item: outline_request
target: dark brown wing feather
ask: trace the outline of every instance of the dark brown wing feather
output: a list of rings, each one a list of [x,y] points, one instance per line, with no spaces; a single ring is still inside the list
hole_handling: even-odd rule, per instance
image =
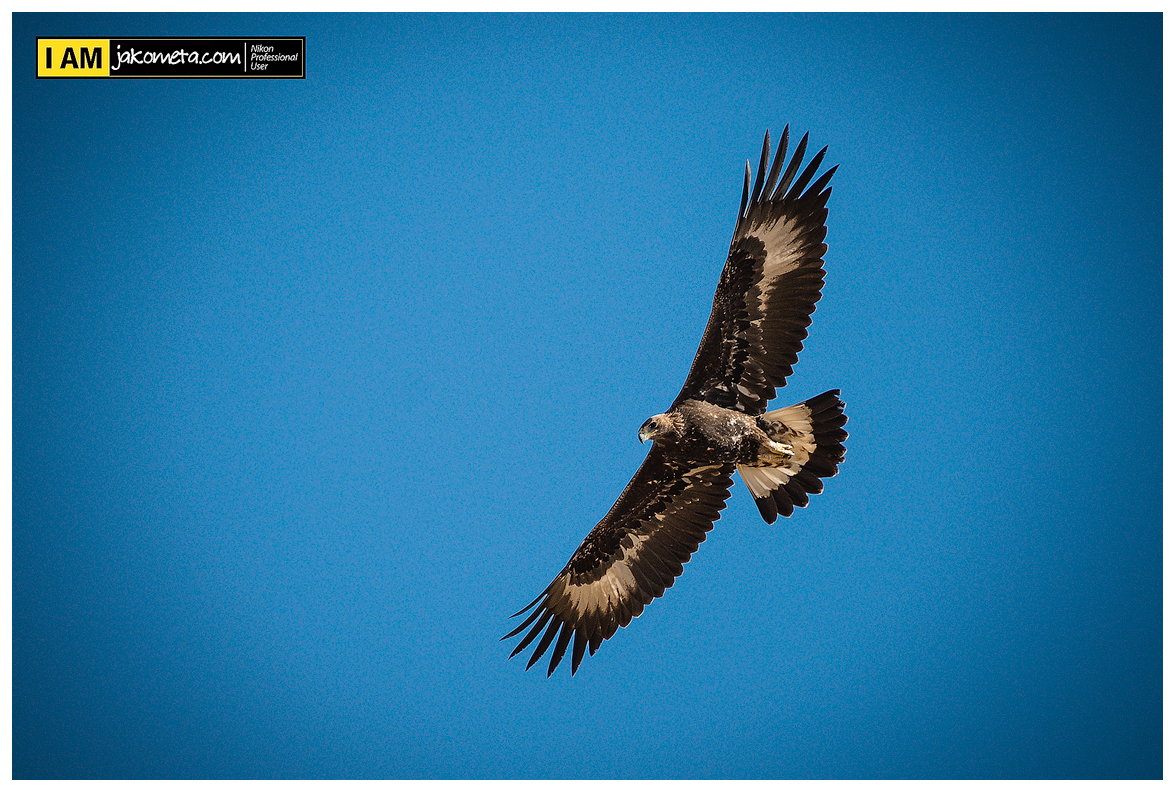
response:
[[[707,465],[669,459],[661,445],[656,443],[611,510],[586,537],[562,571],[537,599],[513,616],[533,611],[505,640],[529,629],[512,653],[512,657],[539,639],[526,668],[536,663],[554,642],[547,676],[555,670],[573,640],[572,675],[578,668],[586,648],[593,655],[601,643],[644,611],[644,607],[670,587],[717,519],[729,495],[733,465]]]
[[[825,154],[823,148],[798,175],[809,137],[805,134],[781,177],[788,132],[786,127],[768,176],[764,178],[771,144],[766,134],[754,188],[750,189],[750,168],[745,172],[744,197],[727,259],[715,295],[711,316],[683,389],[673,404],[695,398],[758,416],[792,372],[823,286],[828,183],[837,167],[828,170],[809,186]]]

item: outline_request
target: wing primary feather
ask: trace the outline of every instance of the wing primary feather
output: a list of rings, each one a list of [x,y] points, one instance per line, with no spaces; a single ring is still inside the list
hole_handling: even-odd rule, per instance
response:
[[[603,624],[604,616],[602,611],[598,609],[589,609],[585,615],[581,618],[581,623],[585,630],[585,635],[589,642],[596,642],[598,643],[604,632],[604,628]]]
[[[539,611],[544,616],[520,642],[508,658],[512,658],[529,645],[543,628],[554,615],[550,612],[544,611]]]
[[[572,675],[574,676],[582,660],[587,644],[587,636],[583,628],[578,628],[575,634],[575,639],[573,647],[572,666]]]
[[[554,615],[547,630],[528,662],[526,669],[528,669],[536,663],[550,645],[560,628],[562,623],[561,619]]]
[[[807,192],[810,195],[816,195],[822,192],[839,166],[835,165],[827,171],[811,186]]]
[[[542,593],[529,604],[511,616],[509,619],[513,619],[526,612],[538,603],[547,593],[546,588]]]
[[[552,654],[547,673],[547,677],[550,677],[561,661],[565,653],[570,640],[573,634],[573,626],[571,622],[565,622]]]
[[[772,196],[772,200],[777,200],[789,186],[793,177],[798,170],[802,161],[807,145],[809,134],[806,132],[799,143],[787,168]]]
[[[783,165],[784,157],[787,147],[789,127],[786,125],[780,139],[770,172],[765,182],[764,193],[761,197],[761,201],[764,197],[770,197],[776,183],[777,178]]]
[[[543,608],[537,608],[525,621],[512,631],[500,639],[500,641],[513,637],[523,630],[542,613],[546,610]]]
[[[816,172],[827,150],[827,146],[815,155],[803,172],[798,178],[785,197],[785,201],[794,201],[800,197],[808,183]]]
[[[768,158],[770,154],[770,131],[766,131],[765,135],[755,182],[750,194],[750,201],[753,205],[759,202],[760,197],[768,164]]]

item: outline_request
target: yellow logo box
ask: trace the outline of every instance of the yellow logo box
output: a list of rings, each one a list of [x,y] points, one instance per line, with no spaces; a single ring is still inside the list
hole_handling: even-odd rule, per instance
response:
[[[37,70],[37,77],[109,77],[111,52],[110,40],[102,39],[81,39],[37,38],[38,65]]]

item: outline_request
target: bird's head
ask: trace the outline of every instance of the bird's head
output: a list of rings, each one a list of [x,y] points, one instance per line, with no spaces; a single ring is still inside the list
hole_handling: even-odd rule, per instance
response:
[[[665,414],[658,414],[646,420],[639,429],[638,436],[642,443],[654,438],[671,433],[675,430],[675,425],[671,417]]]

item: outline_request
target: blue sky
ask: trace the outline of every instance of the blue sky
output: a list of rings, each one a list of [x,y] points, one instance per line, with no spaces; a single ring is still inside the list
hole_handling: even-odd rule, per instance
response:
[[[1161,25],[1160,16],[464,16],[18,15],[13,20],[13,766],[15,777],[777,778],[1158,777],[1162,774],[1161,282]],[[743,163],[787,123],[839,164],[830,201],[826,287],[794,376],[774,407],[840,387],[849,417],[846,464],[808,508],[767,527],[738,480],[723,516],[675,585],[569,678],[567,663],[549,680],[498,641],[618,495],[644,456],[635,431],[677,395],[702,332],[739,203]],[[34,80],[35,36],[306,36],[306,80]]]

